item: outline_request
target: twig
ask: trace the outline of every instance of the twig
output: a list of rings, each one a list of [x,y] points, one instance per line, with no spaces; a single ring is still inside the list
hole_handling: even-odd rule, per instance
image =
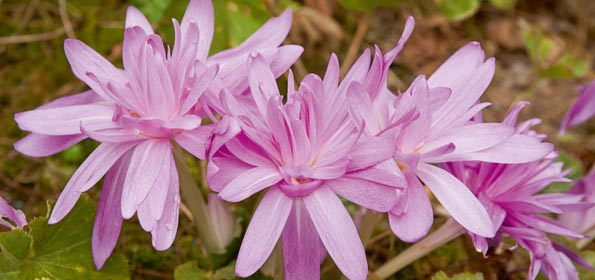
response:
[[[71,38],[76,38],[76,36],[74,32],[72,24],[69,18],[68,13],[66,2],[66,0],[59,0],[59,10],[62,23],[62,24],[67,35]]]
[[[33,42],[44,41],[54,39],[61,36],[66,33],[62,27],[58,29],[50,32],[36,34],[18,35],[8,36],[4,37],[0,37],[0,45],[18,44],[25,43],[29,43]]]
[[[341,77],[345,76],[348,70],[354,62],[359,49],[362,43],[364,36],[367,31],[371,17],[368,13],[362,18],[357,27],[357,29],[352,42],[345,57],[341,66]]]

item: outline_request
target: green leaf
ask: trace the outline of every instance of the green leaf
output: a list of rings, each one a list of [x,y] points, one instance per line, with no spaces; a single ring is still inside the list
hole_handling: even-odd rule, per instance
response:
[[[577,269],[579,273],[579,279],[595,279],[595,270],[589,270],[579,266],[577,266]],[[594,266],[595,266],[595,251],[584,251],[580,253],[580,254],[589,265]]]
[[[510,9],[514,8],[516,4],[516,0],[489,0],[489,3],[494,6],[498,8],[505,9]]]
[[[366,12],[372,12],[376,9],[380,7],[388,7],[401,5],[402,1],[396,0],[380,0],[372,1],[350,0],[339,0],[340,5],[348,9],[358,10]]]
[[[120,254],[113,254],[101,270],[97,271],[93,263],[91,253],[91,235],[95,210],[87,196],[83,195],[77,204],[71,211],[60,223],[53,225],[47,225],[47,217],[38,217],[29,222],[30,232],[26,233],[19,229],[0,234],[0,279],[129,279],[127,262]]]
[[[466,272],[455,275],[453,277],[449,277],[445,272],[441,271],[432,276],[431,280],[483,280],[483,274],[479,273],[476,273]]]
[[[205,280],[210,279],[206,273],[200,270],[197,266],[197,261],[189,261],[177,267],[174,271],[174,280]]]
[[[439,7],[440,11],[450,20],[457,21],[465,19],[474,15],[478,10],[480,6],[480,0],[440,0]]]
[[[168,6],[170,5],[171,0],[134,0],[133,5],[139,9],[148,18],[151,23],[159,22]]]

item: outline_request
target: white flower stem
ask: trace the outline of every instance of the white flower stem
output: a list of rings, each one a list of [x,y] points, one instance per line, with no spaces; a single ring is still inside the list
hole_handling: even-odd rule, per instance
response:
[[[212,222],[208,214],[204,197],[200,191],[198,186],[192,177],[185,163],[184,156],[181,148],[177,144],[174,148],[174,155],[176,166],[179,176],[179,180],[181,195],[190,211],[192,214],[194,223],[197,229],[199,237],[202,241],[204,247],[207,252],[218,253],[223,253],[219,248],[215,248],[217,243],[214,234]]]
[[[381,279],[384,279],[392,275],[408,265],[426,255],[435,249],[445,244],[459,236],[465,232],[464,230],[457,222],[450,218],[439,228],[420,241],[417,242],[383,265],[374,272],[374,275]]]

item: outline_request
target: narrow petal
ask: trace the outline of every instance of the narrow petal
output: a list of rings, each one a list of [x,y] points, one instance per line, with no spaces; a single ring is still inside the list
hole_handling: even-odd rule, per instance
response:
[[[154,32],[150,23],[144,15],[136,8],[132,6],[129,6],[127,10],[126,15],[125,28],[127,28],[137,26],[141,27],[147,35],[149,34],[153,34]]]
[[[3,219],[5,218],[12,222],[17,227],[23,227],[28,224],[24,213],[20,210],[16,210],[12,207],[0,196],[0,225],[2,225],[11,228],[14,226]]]
[[[338,197],[334,194],[330,188],[322,188],[303,198],[304,204],[323,243],[333,260],[337,266],[348,279],[366,279],[368,271],[367,262],[364,249],[355,226],[349,214]]]
[[[123,219],[120,212],[120,205],[122,189],[131,154],[130,151],[119,159],[106,174],[103,185],[93,228],[92,239],[92,250],[95,266],[100,270],[113,251],[117,242],[122,225]]]
[[[177,232],[179,217],[179,206],[180,202],[179,189],[179,177],[176,168],[171,168],[170,173],[164,176],[169,177],[169,185],[167,188],[167,197],[163,209],[163,214],[155,226],[152,231],[152,242],[154,249],[162,251],[168,249],[174,241]],[[173,157],[172,156],[170,165],[174,167],[175,163]]]
[[[280,181],[282,177],[278,170],[268,167],[255,167],[239,175],[221,190],[219,196],[223,199],[232,202],[237,202],[247,198],[255,193],[275,184]]]
[[[183,35],[190,24],[190,22],[195,22],[199,28],[199,37],[197,58],[201,61],[205,60],[209,52],[214,30],[214,20],[215,22],[213,5],[211,0],[191,0],[189,3],[184,15],[181,23],[182,33]]]
[[[287,35],[291,27],[292,21],[292,14],[291,9],[287,8],[279,17],[269,19],[266,23],[240,45],[236,47],[215,54],[209,58],[209,62],[212,63],[224,64],[224,62],[234,60],[248,55],[250,52],[259,50],[265,48],[277,47],[281,44]]]
[[[483,205],[479,201],[465,185],[452,175],[440,168],[426,164],[420,164],[417,170],[417,174],[456,221],[468,230],[483,237],[493,237],[495,233],[491,219]]]
[[[85,135],[94,140],[99,142],[106,143],[116,143],[134,141],[143,140],[147,138],[133,131],[133,130],[126,128],[111,128],[100,130],[92,130],[86,128],[86,123],[82,122],[80,126],[81,130]]]
[[[62,192],[55,205],[51,215],[48,221],[49,224],[54,224],[62,220],[75,204],[82,192],[87,190],[97,183],[115,162],[125,153],[134,147],[139,142],[128,142],[119,144],[105,143],[98,146],[87,158],[75,172]]]
[[[405,194],[401,201],[396,205],[394,211],[389,211],[389,221],[392,231],[402,240],[406,242],[415,242],[424,237],[428,232],[433,222],[433,209],[426,191],[417,178],[413,173],[408,172],[405,174],[408,184],[405,190]]]
[[[193,155],[199,159],[203,160],[206,159],[206,153],[209,148],[211,138],[214,125],[204,125],[189,131],[184,131],[178,135],[174,138],[176,142],[185,150]]]
[[[215,192],[219,192],[232,181],[237,177],[237,174],[241,174],[248,171],[254,167],[246,164],[244,162],[240,161],[235,158],[223,157],[216,156],[208,161],[207,170],[207,182],[210,188]]]
[[[172,152],[171,144],[166,140],[146,140],[135,148],[131,159],[129,167],[123,187],[122,200],[122,216],[127,219],[131,218],[134,214],[141,202],[145,200],[152,187],[156,186],[164,190],[169,182],[168,176],[171,168],[167,163]]]
[[[440,161],[458,161],[462,160],[471,161],[473,160],[500,163],[513,164],[530,162],[544,158],[547,155],[554,149],[553,144],[542,142],[537,138],[531,136],[515,134],[501,143],[485,150],[464,154],[453,154],[452,156],[446,155],[440,158]]]
[[[391,158],[395,151],[395,146],[390,139],[382,137],[368,137],[362,136],[355,145],[349,154],[350,161],[348,166],[348,170],[357,170],[367,168]]]
[[[303,202],[298,199],[294,204],[282,234],[283,257],[284,267],[284,278],[289,280],[310,279],[320,279],[320,262],[319,257],[321,249],[320,247],[321,243],[315,228],[307,211],[303,206]]]
[[[57,136],[31,133],[14,144],[14,149],[23,154],[32,157],[46,157],[63,151],[81,141],[87,138],[87,136],[83,134],[65,135]]]
[[[595,115],[595,82],[592,82],[590,85],[580,91],[580,95],[579,96],[569,109],[565,117],[561,126],[560,133],[564,133],[568,127],[573,127],[587,120]]]
[[[512,136],[515,130],[510,126],[498,123],[478,123],[476,124],[469,124],[442,132],[431,136],[424,145],[421,152],[426,153],[449,144],[454,144],[455,148],[452,152],[446,155],[451,157],[460,154],[472,153],[490,148],[503,142]],[[437,155],[428,160],[432,162],[439,161],[441,155]]]
[[[238,254],[235,270],[237,275],[241,277],[248,277],[257,271],[264,263],[271,253],[281,234],[284,228],[292,208],[293,200],[285,195],[277,188],[271,188],[263,197],[253,216],[247,229]]]
[[[112,120],[114,107],[108,104],[87,104],[85,105],[76,105],[64,107],[32,110],[15,114],[15,120],[21,130],[34,132],[36,133],[50,135],[69,135],[81,133],[80,126],[83,121],[90,127],[102,127],[107,128],[115,126]]]
[[[127,80],[125,73],[121,70],[116,68],[108,61],[95,51],[81,41],[74,39],[65,39],[64,46],[66,56],[76,77],[87,84],[99,95],[106,100],[117,104],[120,99],[112,93],[105,90],[103,85],[107,85],[107,83],[112,83],[115,85],[122,85],[126,84]]]
[[[383,212],[388,212],[397,201],[396,188],[386,185],[362,179],[356,178],[342,177],[342,178],[325,181],[324,185],[332,189],[338,195],[363,207],[376,211]]]

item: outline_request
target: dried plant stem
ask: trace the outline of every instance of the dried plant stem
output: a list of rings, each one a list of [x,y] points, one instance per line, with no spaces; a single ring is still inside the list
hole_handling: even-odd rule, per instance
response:
[[[464,229],[455,221],[451,218],[446,221],[443,225],[420,241],[414,244],[404,251],[383,265],[374,272],[373,274],[381,279],[384,279],[392,275],[413,262],[426,255],[435,249],[459,236],[464,233]]]
[[[370,244],[370,239],[372,235],[374,229],[380,220],[381,216],[379,213],[371,210],[366,210],[361,220],[358,230],[358,232],[363,245],[366,246]]]
[[[363,40],[364,36],[368,29],[371,17],[370,15],[365,15],[358,24],[357,29],[351,44],[341,66],[340,73],[343,78],[347,72],[355,61],[358,52]]]
[[[67,7],[66,0],[59,0],[59,11],[62,24],[67,35],[71,38],[76,38],[73,28],[73,26],[69,18],[68,13]]]
[[[18,44],[23,43],[28,43],[42,41],[50,40],[61,36],[66,32],[62,27],[58,29],[50,32],[35,34],[20,35],[16,35],[4,37],[0,37],[0,45]]]
[[[176,146],[174,148],[174,155],[176,166],[179,176],[179,180],[181,195],[187,206],[192,214],[194,223],[197,229],[199,237],[200,237],[207,252],[221,253],[215,246],[217,243],[214,236],[212,222],[207,212],[206,204],[204,198],[201,193],[198,186],[192,177],[185,163],[183,153],[180,147]]]

